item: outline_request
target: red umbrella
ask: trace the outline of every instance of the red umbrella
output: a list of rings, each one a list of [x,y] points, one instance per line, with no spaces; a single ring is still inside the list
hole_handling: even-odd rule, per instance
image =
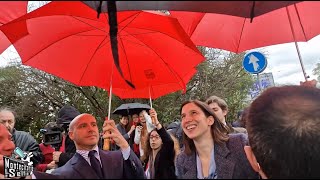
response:
[[[250,19],[226,15],[207,13],[183,12],[173,11],[169,12],[172,16],[177,18],[194,43],[199,45],[218,48],[238,53],[247,50],[260,47],[284,43],[302,41],[307,41],[320,33],[320,24],[316,23],[319,16],[320,18],[320,11],[317,10],[320,8],[320,2],[305,1],[273,11],[255,18],[251,24]],[[301,59],[298,46],[296,46],[298,51],[299,57]],[[301,62],[302,67],[303,69],[302,60]]]
[[[0,1],[0,26],[1,26],[23,15],[27,13],[27,9],[28,1]],[[0,31],[0,53],[1,53],[11,45],[11,43],[4,34]],[[25,30],[26,30],[26,26],[21,26],[18,28],[22,28]]]
[[[112,86],[116,93],[121,91],[117,89],[131,89],[122,78],[118,71],[112,71],[114,66],[108,34],[109,30],[107,15],[101,14],[99,20],[95,11],[84,4],[80,2],[52,2],[16,20],[11,22],[0,28],[12,41],[16,41],[14,45],[22,60],[23,64],[31,66],[47,72],[62,78],[80,86],[94,86],[109,89],[111,85],[110,81],[112,76]],[[124,77],[129,80],[135,85],[136,89],[141,89],[155,85],[163,84],[167,84],[169,88],[161,88],[160,96],[162,95],[185,88],[186,81],[184,79],[204,58],[192,42],[176,19],[162,14],[143,11],[126,11],[118,13],[118,34],[120,66],[123,71]],[[29,35],[19,40],[15,39],[17,35],[26,33],[23,30],[17,29],[14,36],[9,29],[22,23],[27,23]],[[154,78],[151,80],[147,77],[148,73],[154,74]],[[180,85],[171,87],[173,82]],[[145,97],[150,97],[148,92]],[[152,94],[155,98],[159,95]]]
[[[167,92],[174,92],[178,90],[186,90],[185,88],[188,81],[197,73],[197,69],[191,69],[191,71],[180,79],[180,78],[175,79],[177,80],[168,80],[167,83],[157,83],[157,77],[150,71],[145,71],[145,78],[147,79],[142,81],[147,82],[148,82],[145,87],[141,88],[132,89],[125,88],[127,89],[119,88],[113,88],[113,92],[119,97],[123,99],[128,98],[148,98],[155,99],[167,94],[169,93]],[[150,103],[152,107],[152,103],[150,102]]]

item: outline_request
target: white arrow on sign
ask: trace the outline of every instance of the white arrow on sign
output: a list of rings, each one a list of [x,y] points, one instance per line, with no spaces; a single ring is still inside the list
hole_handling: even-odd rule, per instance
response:
[[[252,64],[255,72],[256,71],[259,69],[259,64],[256,62],[259,62],[259,59],[253,55],[251,54],[249,57],[249,63],[247,64]]]

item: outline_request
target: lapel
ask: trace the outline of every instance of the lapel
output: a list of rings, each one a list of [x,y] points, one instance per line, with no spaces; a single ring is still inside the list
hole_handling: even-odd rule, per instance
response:
[[[235,166],[235,162],[234,162],[227,158],[227,157],[230,153],[229,149],[227,148],[226,143],[220,144],[215,143],[215,147],[214,145],[215,151],[214,150],[216,166],[217,175],[219,179],[232,179],[233,175],[234,168]]]
[[[80,154],[76,153],[75,154],[71,160],[71,165],[75,172],[76,171],[82,178],[91,179],[99,179],[95,172],[88,163]]]
[[[196,153],[195,152],[191,154],[193,155],[186,155],[186,156],[183,167],[184,171],[183,176],[182,174],[182,179],[196,179],[197,177],[196,159]]]

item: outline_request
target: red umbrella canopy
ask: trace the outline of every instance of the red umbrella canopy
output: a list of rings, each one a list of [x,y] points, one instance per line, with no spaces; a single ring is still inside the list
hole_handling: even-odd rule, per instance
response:
[[[0,1],[0,26],[1,26],[23,15],[27,13],[27,11],[28,1]],[[0,53],[1,53],[7,48],[11,45],[11,43],[4,34],[0,31]],[[24,27],[19,27],[26,29],[25,25]]]
[[[260,16],[253,19],[252,23],[250,23],[250,19],[233,16],[209,13],[182,12],[174,11],[169,12],[172,16],[177,18],[194,43],[197,45],[218,48],[238,53],[247,50],[260,47],[297,41],[307,41],[320,33],[320,25],[317,18],[320,17],[320,2],[314,1],[307,1],[294,4],[287,7],[276,10]]]
[[[81,2],[61,2],[52,2],[20,18],[5,25],[5,33],[12,41],[16,41],[14,45],[22,60],[23,64],[28,65],[55,75],[80,86],[94,86],[109,89],[112,76],[112,87],[116,89],[131,89],[116,70],[113,59],[110,44],[108,19],[106,14],[101,14],[99,20],[95,11]],[[128,79],[135,85],[136,89],[151,87],[152,85],[177,83],[180,85],[174,90],[184,89],[187,82],[184,79],[204,58],[192,42],[179,23],[176,18],[157,13],[142,11],[124,11],[118,13],[118,41],[120,66],[126,79]],[[29,35],[17,41],[9,29],[12,26],[16,26],[22,23],[27,23]],[[163,88],[161,94],[172,92],[172,88]],[[23,30],[17,29],[14,35],[25,34]],[[148,93],[145,97],[149,97]]]
[[[130,88],[130,89],[117,88],[113,88],[112,92],[122,99],[131,98],[150,98],[155,99],[165,95],[169,93],[174,92],[178,90],[184,90],[183,92],[185,93],[186,89],[185,90],[186,85],[186,83],[190,81],[193,76],[197,73],[197,69],[191,69],[189,73],[182,77],[178,77],[180,81],[173,81],[166,83],[153,83],[153,79],[155,79],[155,78],[154,74],[150,71],[145,71],[145,74],[149,81],[143,88],[138,88],[134,89]]]

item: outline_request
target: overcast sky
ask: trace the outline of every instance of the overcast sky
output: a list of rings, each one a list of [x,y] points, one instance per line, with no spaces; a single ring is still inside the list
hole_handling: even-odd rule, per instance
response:
[[[263,49],[268,52],[267,58],[268,62],[267,68],[263,73],[273,72],[274,80],[276,84],[299,84],[300,81],[304,81],[303,72],[299,60],[298,54],[294,43],[288,43],[284,44],[276,45],[265,47]],[[320,34],[307,42],[299,42],[298,44],[302,58],[303,63],[306,73],[306,74],[310,76],[309,80],[317,78],[313,75],[312,70],[316,67],[316,63],[320,63]],[[254,50],[260,50],[259,48]]]

